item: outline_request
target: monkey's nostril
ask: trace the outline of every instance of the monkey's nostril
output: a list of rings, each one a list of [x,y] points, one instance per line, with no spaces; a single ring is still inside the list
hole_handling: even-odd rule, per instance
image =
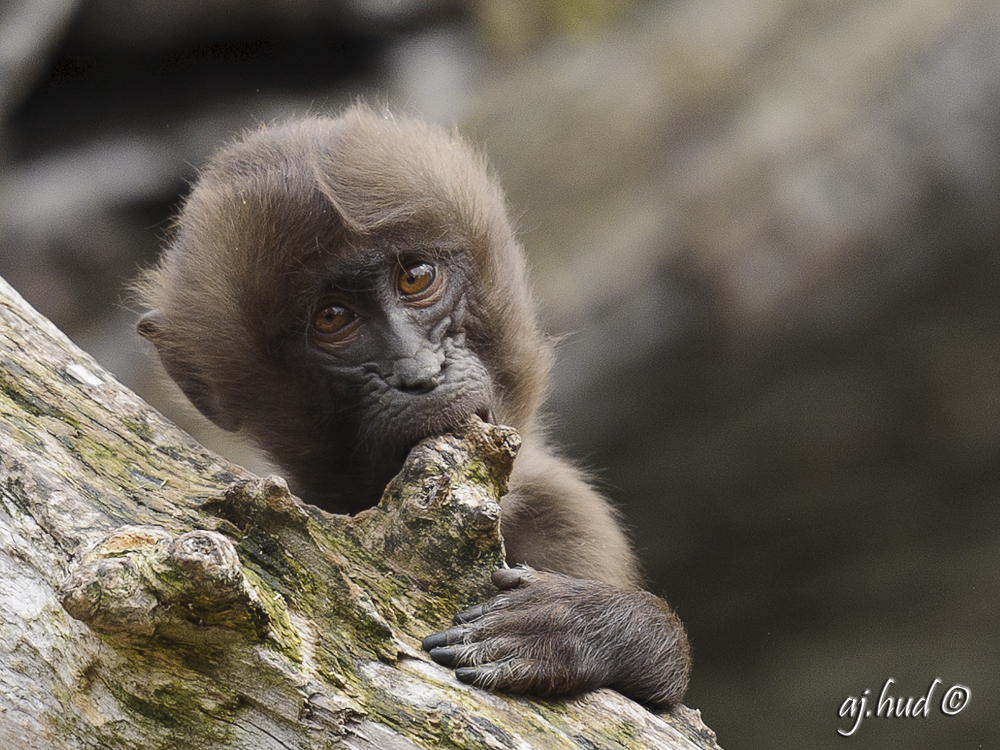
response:
[[[412,394],[422,394],[427,393],[435,389],[437,385],[437,380],[430,380],[428,381],[415,382],[397,383],[396,388],[400,391]]]

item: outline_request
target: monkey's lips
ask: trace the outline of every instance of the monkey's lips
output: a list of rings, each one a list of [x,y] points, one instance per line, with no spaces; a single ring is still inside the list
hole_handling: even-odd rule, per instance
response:
[[[381,410],[377,415],[361,423],[360,444],[368,446],[373,457],[381,455],[401,464],[415,445],[424,439],[461,430],[464,423],[474,415],[484,423],[496,424],[491,394],[483,388],[471,388],[465,382],[459,387],[440,386],[427,393],[413,394],[396,393],[394,398],[386,400],[397,408]]]

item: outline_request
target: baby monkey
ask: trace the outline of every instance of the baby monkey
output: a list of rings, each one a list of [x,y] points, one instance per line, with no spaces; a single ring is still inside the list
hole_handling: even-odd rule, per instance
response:
[[[502,507],[501,527],[511,567],[493,574],[500,595],[457,616],[455,626],[423,641],[433,660],[455,668],[459,680],[492,689],[538,695],[569,695],[606,686],[651,706],[667,708],[681,701],[691,665],[684,626],[664,601],[639,588],[636,562],[612,509],[576,468],[552,452],[536,420],[554,354],[538,324],[521,248],[508,218],[503,193],[482,159],[456,136],[419,121],[356,105],[335,118],[311,117],[260,130],[221,150],[208,162],[183,207],[167,250],[139,286],[149,311],[138,322],[139,333],[153,343],[167,372],[202,413],[225,430],[242,430],[279,463],[299,497],[330,512],[355,513],[373,506],[418,440],[455,428],[472,414],[519,429],[523,442]]]

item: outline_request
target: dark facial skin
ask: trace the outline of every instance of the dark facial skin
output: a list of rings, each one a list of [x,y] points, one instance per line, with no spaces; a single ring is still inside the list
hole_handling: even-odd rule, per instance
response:
[[[339,484],[337,496],[328,500],[322,487],[304,493],[322,507],[353,511],[370,507],[400,468],[410,449],[424,437],[450,430],[472,413],[488,421],[494,407],[491,379],[483,362],[466,344],[466,299],[463,293],[467,271],[458,255],[440,256],[425,249],[398,248],[375,241],[376,253],[345,251],[316,263],[304,334],[287,343],[286,366],[300,375],[299,394],[324,394],[325,404],[315,404],[319,414],[331,413],[340,405],[337,422],[326,425],[338,436],[350,430],[353,453],[346,459],[356,465],[357,472],[371,478],[361,487]],[[324,435],[318,434],[314,442],[323,445]]]
[[[325,381],[346,384],[361,394],[360,411],[366,418],[357,426],[359,444],[367,447],[366,454],[385,461],[393,475],[412,446],[425,436],[447,430],[468,414],[476,413],[488,420],[493,404],[489,374],[479,358],[465,344],[463,286],[463,270],[459,263],[441,264],[434,258],[403,258],[387,253],[381,263],[370,269],[347,271],[330,264],[324,269],[330,288],[322,293],[309,326],[307,345],[301,353],[303,365],[322,373]]]
[[[520,248],[507,217],[502,193],[481,158],[458,139],[426,124],[354,106],[337,118],[310,118],[255,132],[219,152],[201,174],[178,219],[176,231],[160,262],[139,285],[149,309],[137,330],[154,344],[166,370],[203,414],[225,429],[240,430],[271,454],[302,498],[331,512],[354,513],[374,505],[417,441],[456,427],[470,415],[518,428],[524,441],[501,509],[508,564],[532,566],[496,572],[497,598],[456,617],[456,626],[423,642],[434,660],[456,668],[457,678],[486,688],[539,695],[571,695],[605,685],[655,707],[669,707],[681,701],[691,662],[683,626],[665,602],[638,588],[637,566],[612,509],[572,465],[555,455],[535,423],[552,357],[550,345],[539,329]]]

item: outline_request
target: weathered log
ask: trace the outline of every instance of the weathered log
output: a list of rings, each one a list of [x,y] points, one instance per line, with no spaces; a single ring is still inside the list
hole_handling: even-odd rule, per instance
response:
[[[207,451],[132,394],[30,307],[0,278],[0,683],[0,741],[22,748],[412,748],[717,748],[714,735],[689,708],[659,716],[607,689],[571,700],[536,700],[492,694],[458,683],[452,672],[431,662],[420,650],[419,637],[443,627],[456,610],[491,593],[489,573],[504,560],[498,504],[520,440],[513,431],[472,421],[458,434],[428,440],[418,446],[377,507],[353,517],[330,515],[298,501],[277,476],[259,480]]]

